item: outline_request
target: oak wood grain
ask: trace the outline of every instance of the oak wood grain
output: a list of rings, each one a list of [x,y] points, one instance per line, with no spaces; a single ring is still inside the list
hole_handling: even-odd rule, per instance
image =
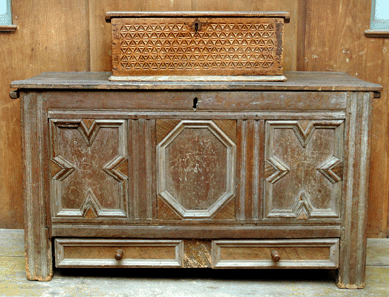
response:
[[[21,142],[19,120],[19,101],[8,101],[9,83],[13,80],[26,78],[44,71],[56,70],[79,71],[108,71],[111,67],[111,25],[105,23],[105,11],[123,10],[128,11],[186,11],[197,10],[214,11],[219,10],[242,11],[288,11],[291,15],[291,22],[285,26],[285,47],[284,64],[285,70],[300,70],[343,71],[372,82],[384,84],[384,90],[381,100],[375,100],[373,107],[373,134],[371,167],[368,236],[373,237],[385,236],[388,223],[387,211],[389,194],[380,190],[382,184],[388,184],[387,163],[388,142],[387,123],[389,74],[386,65],[389,58],[388,39],[365,38],[364,31],[369,28],[370,16],[370,1],[358,1],[354,0],[336,1],[226,1],[172,1],[168,0],[146,1],[98,0],[100,1],[62,2],[51,2],[45,1],[37,5],[30,3],[13,2],[14,23],[19,27],[13,34],[0,34],[2,56],[13,57],[4,60],[0,68],[1,76],[0,82],[2,114],[4,126],[2,134],[2,164],[1,208],[0,225],[6,228],[22,228],[23,216],[21,207],[22,183],[20,146]],[[79,21],[75,23],[67,21],[75,16]],[[96,85],[101,85],[110,74],[101,80]],[[324,11],[328,18],[321,18]],[[214,88],[224,88],[219,86],[215,83]],[[338,78],[331,82],[337,84]],[[37,84],[37,89],[43,85]],[[35,21],[42,18],[42,22]],[[341,27],[347,29],[337,30]],[[56,85],[52,87],[64,87]]]
[[[338,268],[339,239],[327,239],[309,240],[305,240],[255,240],[247,241],[243,240],[239,241],[227,240],[216,240],[212,242],[212,263],[214,268],[313,268]],[[275,255],[277,255],[277,261],[274,260]]]
[[[55,239],[55,249],[56,267],[141,267],[176,268],[182,266],[183,254],[183,242],[179,240],[130,240],[76,239]],[[118,261],[115,257],[119,249],[123,256]]]
[[[388,165],[388,127],[388,87],[388,72],[389,52],[386,50],[388,46],[388,39],[382,38],[366,38],[364,31],[370,28],[370,14],[365,12],[371,11],[371,1],[360,1],[356,0],[338,1],[334,0],[328,1],[304,1],[306,14],[304,44],[304,52],[301,52],[299,70],[310,71],[343,71],[351,75],[368,81],[382,84],[384,88],[381,99],[373,103],[372,144],[371,171],[369,185],[369,204],[368,237],[387,237],[389,191],[381,191],[382,187],[388,188],[389,184]],[[328,17],[322,18],[323,13]]]
[[[10,100],[7,94],[10,90],[9,85],[14,79],[22,79],[36,75],[46,70],[71,71],[88,71],[89,57],[87,53],[88,43],[87,32],[88,28],[85,16],[86,6],[86,1],[80,1],[54,2],[45,0],[37,3],[31,1],[25,2],[12,2],[13,22],[18,28],[14,33],[0,33],[0,55],[4,58],[0,68],[0,118],[1,125],[0,134],[2,141],[0,147],[0,160],[1,164],[0,177],[0,228],[23,228],[23,213],[22,164],[21,146],[20,105],[19,101]],[[72,18],[77,19],[77,22],[68,22]]]

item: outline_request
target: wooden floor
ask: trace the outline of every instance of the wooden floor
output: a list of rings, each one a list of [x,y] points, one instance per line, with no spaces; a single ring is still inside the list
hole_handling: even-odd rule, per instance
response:
[[[25,275],[23,231],[19,230],[0,229],[0,296],[100,296],[173,297],[191,297],[210,296],[214,297],[243,296],[389,296],[389,239],[368,239],[368,261],[366,285],[364,290],[341,290],[336,287],[331,271],[323,270],[223,270],[197,269],[60,269],[56,269],[52,282],[43,282],[27,281]]]

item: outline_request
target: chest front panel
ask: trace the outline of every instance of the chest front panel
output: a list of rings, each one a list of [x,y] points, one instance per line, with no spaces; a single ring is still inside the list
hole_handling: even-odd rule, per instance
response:
[[[344,115],[338,112],[303,112],[298,115],[299,121],[293,113],[219,112],[215,114],[207,111],[174,113],[167,111],[140,118],[132,111],[128,114],[117,115],[112,111],[96,112],[85,110],[68,111],[62,115],[60,109],[54,109],[50,121],[51,189],[51,215],[55,222],[84,221],[92,224],[149,222],[155,224],[191,224],[195,222],[227,225],[259,223],[318,224],[325,222],[338,223],[341,209],[343,170]],[[258,96],[259,104],[266,105],[261,92]],[[209,97],[206,104],[210,106]]]

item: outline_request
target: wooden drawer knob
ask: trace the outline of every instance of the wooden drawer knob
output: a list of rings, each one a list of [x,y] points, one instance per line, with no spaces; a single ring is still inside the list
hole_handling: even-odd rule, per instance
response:
[[[272,260],[275,262],[278,262],[281,258],[281,257],[278,252],[277,250],[273,250],[271,253]]]
[[[124,253],[122,249],[118,249],[116,252],[115,257],[115,259],[119,261],[120,260],[123,258]]]

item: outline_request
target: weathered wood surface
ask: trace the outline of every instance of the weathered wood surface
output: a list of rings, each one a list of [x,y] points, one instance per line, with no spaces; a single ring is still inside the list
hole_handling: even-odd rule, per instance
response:
[[[388,186],[389,180],[388,169],[388,102],[387,98],[389,82],[388,67],[389,51],[385,50],[389,44],[389,40],[384,38],[365,38],[364,31],[370,27],[370,1],[346,0],[342,1],[268,0],[214,0],[210,1],[188,0],[98,0],[77,2],[71,1],[61,2],[43,1],[38,5],[27,2],[13,2],[13,23],[19,27],[14,33],[0,33],[1,56],[13,58],[4,60],[0,67],[0,80],[1,120],[3,124],[0,149],[2,169],[0,173],[1,193],[0,225],[4,228],[23,228],[22,171],[19,102],[10,100],[8,96],[10,82],[33,76],[45,71],[109,71],[111,67],[111,25],[105,22],[105,12],[110,11],[219,11],[288,11],[291,16],[290,23],[285,26],[284,70],[288,71],[293,70],[316,71],[343,71],[368,81],[382,84],[384,88],[381,99],[374,102],[373,108],[372,149],[368,230],[368,237],[385,237],[388,224],[388,203],[389,191],[381,191],[382,185]],[[78,18],[78,22],[68,22],[72,18]],[[44,22],[35,22],[41,18]]]
[[[343,1],[334,0],[324,1],[300,1],[305,20],[301,20],[304,25],[298,40],[299,56],[298,70],[309,71],[343,71],[353,76],[372,82],[382,84],[384,88],[381,99],[374,101],[372,115],[372,146],[371,171],[369,185],[369,214],[367,231],[368,237],[387,237],[389,192],[381,190],[389,188],[388,156],[389,152],[388,143],[389,131],[388,118],[389,102],[388,98],[389,90],[389,53],[387,49],[389,45],[389,39],[381,38],[366,38],[364,31],[370,28],[370,14],[372,1],[349,0]]]
[[[265,168],[265,180],[264,215],[266,219],[285,218],[301,220],[301,223],[306,222],[313,218],[340,218],[340,204],[342,196],[343,162],[343,140],[344,136],[343,129],[344,120],[332,121],[284,121],[266,121]]]
[[[212,242],[212,260],[213,268],[273,268],[277,269],[284,268],[317,268],[334,269],[338,267],[339,257],[339,239],[312,239],[310,240],[305,239],[301,240],[243,240],[239,241],[229,240],[216,240]]]
[[[56,267],[62,268],[73,267],[119,267],[160,268],[177,268],[183,266],[183,241],[179,240],[115,240],[93,239],[55,239],[55,249]],[[121,259],[117,260],[115,257],[119,249],[121,250]]]
[[[24,208],[25,243],[26,261],[26,272],[28,280],[33,280],[46,281],[50,280],[53,274],[52,251],[50,233],[50,202],[46,199],[50,198],[49,179],[48,140],[49,136],[48,129],[48,123],[44,116],[47,114],[47,99],[35,93],[22,95],[22,120],[23,132],[22,136],[23,140],[23,152]]]
[[[210,17],[214,18],[215,17],[225,18],[226,17],[240,17],[244,18],[263,17],[272,17],[276,18],[280,17],[284,18],[287,23],[290,19],[290,13],[281,11],[228,11],[108,11],[106,14],[106,21],[109,22],[114,18],[153,18],[157,17],[176,18],[180,18],[184,17],[189,18]]]
[[[371,105],[381,86],[363,82],[343,74],[309,73],[308,88],[303,84],[307,74],[291,73],[296,77],[293,84],[272,83],[267,89],[260,83],[253,85],[257,89],[246,91],[231,91],[237,83],[228,83],[223,90],[197,90],[195,84],[188,90],[145,89],[113,89],[106,86],[122,86],[111,82],[87,90],[88,81],[78,83],[78,88],[71,89],[71,84],[56,78],[56,85],[66,84],[66,88],[59,90],[48,84],[38,90],[24,86],[20,92],[25,106],[21,111],[37,116],[31,122],[24,119],[26,165],[26,177],[39,179],[34,183],[26,179],[26,216],[28,235],[27,258],[50,267],[51,238],[63,237],[168,239],[205,241],[199,246],[193,244],[190,267],[197,265],[208,267],[209,239],[281,239],[314,238],[340,241],[340,255],[336,252],[325,258],[321,247],[313,247],[319,254],[300,263],[291,258],[269,266],[247,260],[248,267],[306,267],[337,268],[339,259],[339,286],[349,288],[363,287],[366,240],[365,233],[369,162]],[[103,257],[101,264],[81,262],[82,266],[104,266],[106,254],[97,247],[92,252]],[[50,277],[49,272],[34,271],[29,278],[42,280]],[[259,250],[246,247],[237,254],[244,260],[246,256]],[[226,250],[227,267],[236,267],[236,259]],[[85,249],[82,244],[67,251],[83,256]],[[346,80],[330,89],[330,82],[336,78]],[[80,265],[69,259],[62,264],[68,267]],[[39,158],[31,158],[38,152],[32,148],[37,145],[41,147]],[[36,254],[35,245],[49,254]],[[277,253],[294,254],[287,247]],[[116,265],[116,260],[109,260],[107,265]],[[37,232],[34,228],[46,230]],[[128,263],[135,266],[144,264]]]
[[[80,120],[54,120],[50,122],[51,127],[51,164],[51,199],[52,215],[56,217],[84,217],[88,215],[94,217],[126,217],[128,204],[128,172],[127,121],[123,120],[104,120],[84,119]]]
[[[224,225],[219,222],[212,221],[207,223],[206,222],[190,221],[185,225],[179,222],[175,223],[171,219],[168,223],[161,222],[157,225],[150,224],[150,222],[145,222],[139,221],[138,224],[129,224],[125,226],[117,222],[108,223],[104,222],[104,228],[97,224],[90,224],[76,223],[73,221],[69,223],[59,223],[53,222],[52,237],[79,237],[96,238],[100,237],[105,238],[135,238],[162,239],[166,238],[183,239],[211,239],[220,238],[243,239],[251,238],[262,239],[271,238],[275,239],[280,238],[292,239],[303,238],[339,238],[341,234],[341,229],[339,224],[335,225],[325,224],[327,225],[296,225],[267,224],[248,225],[231,225],[231,220],[227,221]],[[161,228],[161,223],[165,225]]]
[[[337,72],[285,72],[288,79],[286,82],[227,82],[223,83],[217,82],[196,82],[196,80],[189,83],[169,82],[109,82],[108,77],[112,74],[109,72],[47,72],[26,80],[12,82],[11,87],[23,89],[89,89],[136,90],[183,90],[187,89],[196,90],[227,90],[231,91],[238,90],[295,91],[371,91],[378,92],[382,91],[382,86],[378,84],[373,84],[345,74]]]
[[[178,213],[185,218],[210,218],[218,212],[234,197],[235,187],[236,144],[212,121],[181,121],[157,146],[158,180],[158,194]],[[224,122],[219,119],[219,124]]]
[[[0,32],[0,56],[3,57],[0,67],[0,121],[1,125],[0,136],[2,140],[0,144],[0,161],[1,165],[0,176],[0,228],[23,228],[23,193],[22,170],[23,166],[21,148],[20,100],[10,100],[8,95],[11,90],[8,85],[14,80],[21,79],[37,75],[43,71],[89,71],[88,28],[88,22],[85,16],[86,10],[86,1],[76,1],[56,2],[44,0],[38,3],[30,1],[24,2],[12,1],[13,24],[18,27],[16,31],[11,33]],[[78,22],[69,22],[73,17]]]
[[[62,111],[63,115],[72,118],[78,117],[89,118],[85,116],[105,118],[106,116],[115,117],[115,113],[123,117],[143,118],[147,114],[151,119],[159,116],[162,120],[164,115],[176,114],[182,117],[195,117],[199,114],[205,116],[204,112],[214,112],[206,116],[214,118],[221,116],[216,112],[225,112],[233,109],[236,114],[241,116],[255,112],[257,119],[261,113],[268,118],[273,116],[274,112],[287,113],[292,117],[307,113],[313,116],[319,116],[318,114],[325,112],[328,117],[330,113],[337,114],[344,113],[346,105],[346,93],[334,92],[321,92],[313,96],[307,92],[288,92],[287,98],[285,93],[279,91],[269,92],[260,92],[248,91],[234,92],[225,90],[217,92],[213,90],[208,92],[190,91],[172,92],[165,90],[158,92],[147,90],[140,92],[129,92],[122,90],[116,92],[89,90],[80,90],[76,92],[62,92],[52,91],[49,100],[50,114],[58,114]],[[235,118],[231,115],[223,114],[229,118]],[[66,109],[77,109],[74,111],[66,111]],[[77,100],[82,95],[83,101]],[[150,106],[154,107],[150,111]],[[181,113],[186,111],[191,113]]]
[[[370,159],[371,125],[372,103],[371,94],[365,93],[351,94],[348,101],[348,107],[349,113],[346,119],[345,136],[345,157],[343,193],[344,195],[343,203],[342,226],[344,233],[341,238],[340,249],[340,264],[338,274],[338,288],[363,288],[365,277],[366,255],[366,234],[368,198],[368,189]]]

